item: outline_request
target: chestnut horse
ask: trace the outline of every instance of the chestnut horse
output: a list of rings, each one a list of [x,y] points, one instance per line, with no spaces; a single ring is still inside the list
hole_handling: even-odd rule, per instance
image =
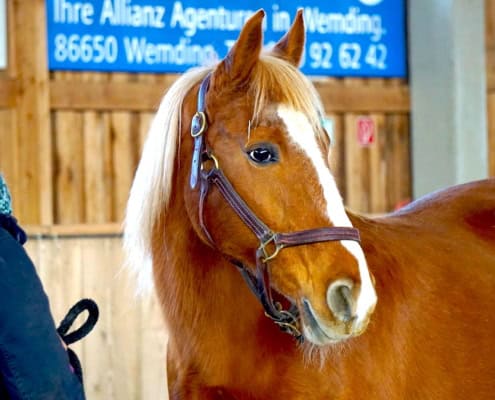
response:
[[[182,75],[165,95],[150,131],[131,191],[126,220],[125,241],[131,262],[140,269],[142,282],[154,282],[169,334],[167,369],[170,399],[494,399],[495,393],[495,182],[484,181],[451,188],[418,201],[401,211],[382,218],[369,219],[346,212],[327,162],[329,139],[321,124],[322,107],[314,86],[296,69],[302,57],[305,38],[303,15],[299,12],[290,30],[272,49],[262,53],[262,10],[250,17],[228,55],[215,66],[194,69]]]

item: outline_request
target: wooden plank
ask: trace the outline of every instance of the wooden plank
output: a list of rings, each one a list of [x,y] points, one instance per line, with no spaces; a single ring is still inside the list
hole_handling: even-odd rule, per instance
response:
[[[83,150],[84,156],[83,160],[84,190],[85,195],[84,210],[85,218],[84,222],[89,223],[104,223],[112,220],[112,171],[111,164],[112,160],[111,147],[111,128],[109,113],[91,110],[83,112]],[[79,78],[84,82],[97,83],[108,81],[109,77],[108,74],[96,73],[82,73]]]
[[[88,399],[103,400],[116,400],[113,383],[114,377],[112,358],[113,347],[115,343],[112,334],[112,317],[113,313],[112,296],[114,271],[107,243],[100,239],[86,239],[82,245],[84,257],[83,282],[85,290],[85,294],[94,299],[99,306],[100,312],[100,318],[93,332],[85,339],[83,344],[85,364],[85,391]],[[121,349],[124,354],[126,349]]]
[[[114,179],[112,192],[113,194],[113,221],[123,221],[125,210],[138,156],[136,150],[138,147],[138,128],[136,116],[128,112],[120,111],[116,111],[111,114],[113,162],[112,166]],[[125,81],[131,77],[127,74],[119,74],[112,77],[118,82]]]
[[[110,334],[114,343],[110,348],[111,366],[113,372],[112,379],[114,399],[137,399],[141,390],[141,351],[143,328],[142,324],[149,322],[142,319],[141,306],[135,295],[135,288],[129,278],[127,271],[120,271],[125,262],[122,251],[115,249],[115,241],[107,238],[105,242],[109,256],[109,260],[113,275],[111,284],[112,288],[111,305],[112,309]],[[158,399],[159,397],[154,396],[149,399]]]
[[[357,137],[357,121],[360,115],[348,113],[344,116],[345,126],[345,149],[346,193],[346,204],[352,211],[361,212],[366,212],[368,208],[369,193],[366,187],[366,181],[368,176],[367,171],[367,155],[365,150],[358,144]]]
[[[369,116],[373,120],[374,126],[374,141],[369,145],[370,163],[370,172],[369,176],[370,182],[370,207],[369,212],[374,213],[383,213],[388,211],[388,207],[386,193],[386,175],[387,171],[383,152],[385,145],[386,137],[388,133],[385,129],[385,116],[382,114],[373,114]]]
[[[399,188],[398,192],[400,205],[404,205],[412,200],[412,184],[411,161],[411,152],[410,129],[410,116],[407,114],[400,114],[397,116],[398,120],[398,130],[399,134],[396,140],[396,152],[400,167],[401,174],[399,180]]]
[[[397,114],[387,116],[386,122],[388,134],[388,138],[386,143],[385,154],[387,166],[387,178],[386,187],[388,209],[392,210],[410,200],[411,195],[410,164],[410,154],[408,120],[406,116]]]
[[[15,52],[16,69],[18,81],[17,100],[17,130],[19,143],[23,146],[19,147],[19,171],[18,182],[19,190],[23,195],[23,201],[19,203],[18,214],[19,218],[26,223],[39,224],[49,224],[53,222],[53,213],[52,150],[49,107],[49,84],[47,62],[47,50],[45,40],[40,40],[46,37],[45,1],[41,0],[23,1],[18,0],[12,2],[13,12],[13,29],[16,33]]]
[[[489,92],[487,95],[487,102],[488,124],[488,148],[489,170],[489,175],[494,178],[495,174],[495,92]]]
[[[84,158],[83,162],[84,180],[84,191],[85,195],[84,210],[85,217],[84,222],[89,223],[103,223],[111,221],[112,209],[111,193],[112,177],[111,173],[106,167],[109,158],[111,138],[110,131],[110,118],[108,114],[94,111],[88,111],[83,113],[83,138]]]
[[[495,1],[491,0],[485,0],[485,45],[486,49],[495,49]]]
[[[486,70],[487,86],[487,90],[490,92],[495,90],[495,49],[488,49],[486,53]]]
[[[140,158],[143,149],[144,143],[148,135],[148,132],[154,117],[156,113],[146,112],[141,112],[138,116],[139,120],[138,137],[138,142],[139,148],[137,153]],[[164,85],[163,80],[160,75],[152,74],[154,75],[147,74],[143,74],[138,76],[139,82],[150,85],[153,85],[159,87],[163,87]],[[161,97],[165,94],[164,90]]]
[[[134,153],[136,147],[133,135],[133,123],[135,123],[135,119],[129,112],[114,112],[111,116],[113,145],[112,147],[113,151],[113,178],[114,176],[112,195],[113,193],[113,212],[112,221],[123,221],[130,188],[136,163]]]
[[[337,184],[337,186],[344,199],[346,196],[346,184],[345,173],[346,169],[345,158],[345,139],[344,122],[342,114],[331,114],[327,116],[333,120],[332,126],[333,130],[332,135],[332,141],[330,149],[329,160],[330,167]]]
[[[0,81],[0,109],[5,108],[13,108],[16,106],[16,102],[18,86],[16,80],[11,78],[2,78]]]
[[[85,220],[84,211],[85,197],[84,188],[83,149],[83,118],[81,112],[63,110],[55,113],[54,120],[56,162],[55,171],[55,223],[68,224],[83,223]],[[62,81],[68,86],[72,86],[73,80],[78,77],[72,73],[59,72],[54,74],[55,79]]]
[[[90,110],[156,111],[163,95],[176,76],[170,76],[165,86],[143,82],[106,82],[102,83],[88,82],[75,82],[69,86],[57,81],[52,81],[50,85],[50,105],[54,109]],[[387,87],[377,88],[357,85],[351,90],[339,81],[326,82],[316,81],[315,85],[324,102],[326,113],[339,112],[408,112],[410,108],[409,95],[409,90],[407,86]]]
[[[17,65],[16,48],[17,34],[15,27],[16,27],[14,13],[14,3],[11,1],[7,1],[7,33],[8,31],[7,37],[8,57],[7,64],[8,62],[7,70],[5,75],[9,77],[13,78],[17,77]]]

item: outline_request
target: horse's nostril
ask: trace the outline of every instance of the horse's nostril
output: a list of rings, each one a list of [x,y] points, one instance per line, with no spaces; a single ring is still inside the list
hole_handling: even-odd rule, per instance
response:
[[[348,280],[338,280],[330,285],[327,291],[327,303],[336,318],[343,322],[347,322],[351,320],[353,316],[353,312],[354,302],[352,292],[352,283]]]

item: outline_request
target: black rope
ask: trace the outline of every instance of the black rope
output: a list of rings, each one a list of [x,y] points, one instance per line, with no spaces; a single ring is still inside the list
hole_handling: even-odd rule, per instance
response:
[[[99,316],[99,310],[97,305],[92,299],[83,299],[74,304],[62,321],[57,329],[59,335],[67,346],[84,338],[87,334],[91,332],[98,320]],[[74,370],[74,372],[79,379],[82,384],[83,380],[81,364],[75,352],[70,349],[67,349],[70,363]],[[69,333],[68,332],[79,315],[84,311],[88,311],[88,317],[81,327]]]

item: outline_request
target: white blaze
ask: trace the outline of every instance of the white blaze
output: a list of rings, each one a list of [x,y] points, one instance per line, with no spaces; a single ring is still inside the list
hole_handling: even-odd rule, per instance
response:
[[[314,166],[321,185],[326,203],[327,215],[333,226],[353,227],[345,211],[342,198],[337,188],[336,183],[330,171],[325,162],[312,127],[307,117],[302,113],[294,110],[282,105],[280,105],[276,111],[285,124],[290,138],[304,151],[312,162]],[[356,325],[365,319],[370,310],[375,306],[377,299],[376,293],[372,284],[370,275],[364,253],[358,242],[345,240],[340,242],[356,260],[358,264],[361,282],[361,290],[358,299],[356,312],[357,318]]]

